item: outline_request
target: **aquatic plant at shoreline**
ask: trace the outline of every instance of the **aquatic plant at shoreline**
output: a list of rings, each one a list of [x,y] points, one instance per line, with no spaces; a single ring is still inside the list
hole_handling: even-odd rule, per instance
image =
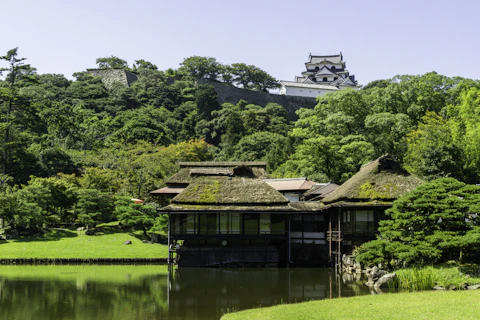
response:
[[[390,282],[389,285],[390,289],[409,292],[418,291],[431,290],[436,286],[444,287],[446,289],[465,289],[467,285],[477,284],[480,283],[480,278],[472,277],[461,272],[458,267],[437,267],[429,266],[431,267],[402,269],[396,271],[397,278]]]

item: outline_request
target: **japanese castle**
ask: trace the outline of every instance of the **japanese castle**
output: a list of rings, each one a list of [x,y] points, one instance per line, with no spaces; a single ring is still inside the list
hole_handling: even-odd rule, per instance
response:
[[[346,67],[346,63],[343,59],[342,53],[336,55],[329,55],[321,56],[309,54],[308,62],[305,63],[306,71],[302,72],[302,76],[296,76],[294,81],[280,81],[281,87],[279,94],[284,95],[310,97],[316,97],[324,94],[328,92],[332,92],[349,88],[357,90],[361,88],[355,79],[355,75],[350,75]]]

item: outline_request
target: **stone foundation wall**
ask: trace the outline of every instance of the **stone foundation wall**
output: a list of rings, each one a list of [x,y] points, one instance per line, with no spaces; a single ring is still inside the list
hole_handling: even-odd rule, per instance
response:
[[[103,83],[107,89],[111,89],[113,83],[118,82],[126,86],[131,86],[134,82],[138,80],[138,76],[133,73],[122,69],[91,69],[86,72],[96,77],[100,77]]]
[[[276,103],[281,105],[286,109],[287,113],[288,119],[294,121],[298,119],[298,118],[295,112],[301,108],[306,108],[313,109],[317,103],[316,98],[306,97],[301,97],[272,94],[264,92],[252,91],[231,86],[228,86],[219,82],[210,82],[202,79],[199,83],[204,84],[209,84],[213,86],[218,96],[218,102],[221,104],[228,102],[228,103],[237,104],[242,99],[249,103],[261,106],[265,106],[269,103]]]

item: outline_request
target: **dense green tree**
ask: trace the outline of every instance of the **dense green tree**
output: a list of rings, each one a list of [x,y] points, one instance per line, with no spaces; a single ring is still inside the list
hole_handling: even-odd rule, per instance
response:
[[[449,127],[451,128],[453,143],[462,149],[461,158],[459,153],[451,160],[458,164],[463,162],[463,168],[466,175],[466,179],[472,182],[477,182],[480,177],[480,89],[475,87],[464,90],[459,99],[459,105],[455,107],[451,107],[449,112],[450,116]]]
[[[158,67],[154,64],[148,61],[141,59],[139,60],[135,60],[134,63],[134,68],[135,70],[142,69],[158,70]]]
[[[192,77],[194,79],[198,80],[204,78],[213,81],[217,80],[222,70],[222,66],[217,62],[215,58],[210,57],[194,56],[190,56],[192,57],[185,58],[180,64],[179,72],[181,72]]]
[[[114,198],[109,194],[96,189],[80,189],[78,192],[78,200],[74,207],[74,211],[80,222],[88,228],[95,228],[98,223],[107,222],[114,220]]]
[[[40,178],[32,177],[23,191],[32,193],[32,190],[45,190],[41,198],[39,197],[34,202],[44,209],[43,213],[45,220],[50,226],[60,224],[58,223],[72,224],[74,220],[72,209],[77,201],[78,185],[72,182],[68,176],[64,175],[58,175],[54,177]]]
[[[318,136],[304,140],[302,144],[297,147],[294,154],[292,154],[291,158],[277,168],[275,175],[286,177],[305,177],[320,182],[326,182],[330,181],[341,182],[341,173],[338,166],[341,161],[339,153],[340,146],[333,137]]]
[[[266,72],[263,70],[253,65],[247,65],[243,63],[235,63],[231,65],[229,70],[231,75],[230,80],[233,78],[232,82],[246,89],[260,91],[266,91],[269,89],[273,89],[279,87],[278,81]]]
[[[217,100],[217,94],[215,90],[211,85],[206,84],[204,85],[199,85],[195,97],[195,101],[197,106],[199,118],[209,120],[212,118],[212,112],[221,108]]]
[[[411,131],[413,128],[412,120],[406,115],[402,113],[393,114],[388,112],[383,112],[369,115],[365,119],[365,134],[370,142],[376,147],[375,155],[379,156],[387,153],[396,155],[397,159],[402,159],[406,151],[407,143],[407,133]]]
[[[376,157],[374,148],[372,144],[366,141],[364,141],[362,136],[348,136],[343,138],[341,142],[341,146],[338,152],[339,156],[342,160],[341,167],[338,171],[342,172],[341,176],[340,181],[346,181],[352,176],[360,170],[361,166],[371,161]]]
[[[141,204],[137,204],[133,203],[129,197],[117,197],[115,204],[115,213],[119,222],[124,226],[137,228],[143,231],[144,237],[147,237],[147,230],[151,228],[155,224],[155,219],[158,215],[156,209],[152,206]]]
[[[61,173],[69,174],[74,173],[78,173],[78,169],[68,153],[61,148],[57,146],[52,148],[46,148],[41,151],[38,157],[39,161],[39,165],[43,172],[45,176],[52,176]]]
[[[408,171],[424,178],[429,179],[447,176],[452,176],[458,178],[462,178],[462,149],[453,141],[451,129],[445,120],[433,112],[428,112],[423,118],[424,123],[420,123],[417,130],[412,131],[408,136],[408,149],[405,158],[405,166]]]
[[[119,142],[129,144],[135,143],[142,140],[161,145],[167,145],[173,142],[174,135],[172,130],[167,124],[171,121],[176,121],[171,116],[170,112],[165,108],[156,108],[152,106],[148,106],[137,109],[130,110],[120,113],[115,117],[112,126],[119,128],[115,132],[109,135],[107,141],[111,143],[114,142]],[[177,126],[181,126],[180,122]]]
[[[236,145],[234,151],[233,159],[240,161],[267,161],[270,170],[274,170],[287,159],[289,150],[289,139],[279,134],[268,132],[258,132],[253,134],[242,137]]]
[[[477,254],[480,247],[480,228],[479,224],[480,210],[480,187],[463,183],[451,178],[443,178],[421,185],[416,189],[404,195],[394,202],[392,208],[386,211],[388,219],[380,222],[380,235],[378,239],[361,246],[357,251],[357,260],[366,265],[376,263],[397,263],[422,265],[455,260],[462,262],[466,259],[478,258]]]
[[[100,69],[128,69],[128,62],[118,57],[111,55],[113,56],[107,57],[101,57],[96,59],[96,63]]]
[[[225,133],[221,137],[221,144],[222,149],[223,157],[227,159],[232,157],[235,150],[235,146],[240,140],[245,133],[245,128],[239,112],[233,112],[229,113],[228,117],[226,120],[225,129]]]
[[[2,151],[0,159],[2,167],[2,174],[6,174],[12,171],[10,167],[12,163],[11,154],[17,146],[19,146],[18,138],[22,135],[21,131],[22,127],[18,125],[21,120],[21,114],[26,104],[19,94],[19,84],[22,80],[22,72],[31,70],[31,67],[23,62],[27,58],[18,58],[18,47],[8,51],[5,56],[0,56],[0,63],[2,60],[8,63],[8,67],[0,68],[0,75],[6,72],[5,81],[0,89],[0,127],[1,143],[0,148]]]

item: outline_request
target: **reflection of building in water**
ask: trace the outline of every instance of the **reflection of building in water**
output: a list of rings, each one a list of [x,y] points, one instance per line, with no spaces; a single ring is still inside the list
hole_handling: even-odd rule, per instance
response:
[[[422,181],[403,170],[392,156],[386,155],[362,167],[358,173],[338,188],[331,184],[319,185],[305,179],[269,181],[265,162],[208,162],[180,163],[180,171],[167,180],[167,187],[151,193],[174,195],[169,205],[159,211],[169,215],[169,259],[175,255],[179,266],[302,266],[325,265],[335,262],[339,265],[341,254],[350,254],[355,246],[375,238],[379,220],[384,217],[384,210],[390,207],[393,201],[407,191],[414,189]],[[301,190],[309,184],[311,190]],[[307,199],[317,201],[301,201]]]
[[[343,284],[340,278],[330,269],[226,269],[200,268],[180,268],[173,272],[170,278],[169,306],[170,314],[174,319],[187,319],[206,318],[207,313],[212,317],[212,308],[216,308],[218,318],[228,311],[248,309],[256,307],[323,299],[342,296],[349,296],[361,293],[352,291],[350,284]],[[361,284],[363,294],[368,293],[368,289]]]

